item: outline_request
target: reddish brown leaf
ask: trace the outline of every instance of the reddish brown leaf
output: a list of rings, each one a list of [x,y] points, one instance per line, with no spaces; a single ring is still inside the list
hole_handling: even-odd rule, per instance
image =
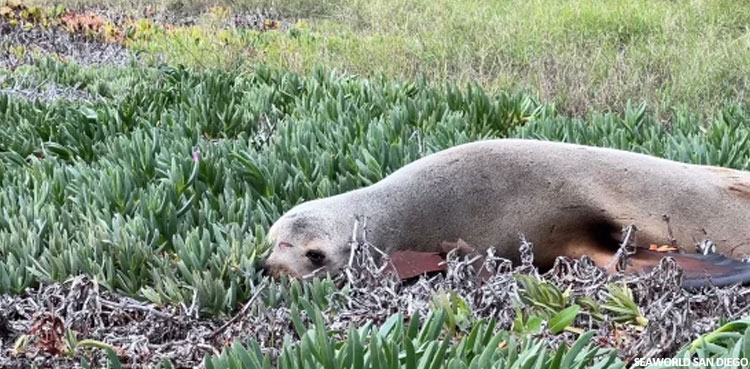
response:
[[[393,252],[390,256],[392,264],[395,269],[398,276],[402,279],[407,279],[415,277],[425,273],[445,271],[446,269],[445,265],[441,264],[444,260],[440,253],[434,252],[419,252],[407,250]]]

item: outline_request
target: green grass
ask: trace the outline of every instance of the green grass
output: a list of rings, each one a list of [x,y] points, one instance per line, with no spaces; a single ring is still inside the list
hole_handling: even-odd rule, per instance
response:
[[[625,2],[592,0],[534,1],[416,0],[407,3],[395,0],[353,1],[266,0],[205,2],[201,0],[181,1],[164,0],[154,8],[198,12],[217,4],[234,9],[273,9],[281,17],[304,18],[305,22],[293,26],[291,32],[258,32],[232,29],[218,32],[230,8],[215,9],[196,26],[153,35],[138,42],[134,49],[146,52],[152,59],[203,67],[221,67],[230,69],[262,63],[305,73],[320,65],[370,77],[384,74],[389,77],[410,79],[426,76],[435,81],[476,82],[489,91],[509,90],[526,91],[545,101],[558,103],[566,113],[581,116],[593,110],[623,111],[629,101],[634,104],[647,103],[648,109],[665,119],[682,107],[711,118],[722,105],[745,101],[748,95],[750,68],[750,11],[741,0],[694,1],[638,0]],[[146,3],[135,1],[112,1],[112,5],[136,14]],[[87,2],[67,0],[60,3],[81,5]]]
[[[581,115],[592,110],[624,111],[628,101],[634,104],[647,103],[650,110],[667,119],[679,107],[709,116],[716,114],[718,105],[746,101],[750,68],[750,10],[737,0],[707,1],[638,0],[625,2],[589,0],[492,2],[468,0],[409,1],[386,0],[318,3],[299,0],[234,4],[237,9],[273,5],[286,15],[309,17],[302,27],[293,27],[293,31],[263,33],[232,30],[221,36],[214,27],[203,25],[155,36],[135,47],[155,57],[198,66],[230,66],[263,63],[305,73],[320,65],[372,77],[382,73],[389,77],[411,79],[427,75],[432,81],[477,82],[489,91],[522,90],[559,105],[569,114]],[[312,9],[313,4],[324,4],[306,14],[293,9]]]
[[[650,110],[665,120],[682,107],[711,118],[718,112],[719,106],[746,101],[750,84],[750,11],[741,0],[696,1],[638,0],[625,2],[592,0],[534,1],[416,0],[407,3],[395,0],[353,1],[266,0],[205,2],[201,0],[156,2],[155,8],[192,12],[207,10],[196,26],[147,35],[133,45],[135,50],[145,52],[146,58],[201,67],[250,68],[258,62],[306,74],[319,65],[365,76],[413,79],[424,76],[434,81],[476,82],[489,91],[511,90],[528,92],[545,101],[557,103],[567,114],[581,116],[593,110],[623,111],[629,102],[635,104],[646,103]],[[289,32],[261,32],[233,29],[220,30],[231,11],[274,8],[279,17],[304,18],[304,22],[294,24]],[[112,5],[137,14],[146,4],[136,1],[112,1]],[[61,1],[67,4],[87,4],[83,1]],[[216,3],[224,8],[208,8]]]

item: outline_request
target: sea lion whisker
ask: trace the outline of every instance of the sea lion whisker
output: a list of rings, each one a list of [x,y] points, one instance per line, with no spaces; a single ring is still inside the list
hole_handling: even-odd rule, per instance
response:
[[[302,276],[301,278],[304,279],[310,279],[316,276],[318,272],[319,272],[322,270],[328,268],[325,266],[323,266],[316,269],[315,269],[311,272]]]
[[[604,269],[609,270],[616,262],[618,265],[618,269],[623,270],[623,265],[620,264],[621,258],[629,254],[628,246],[630,245],[631,240],[631,236],[633,236],[637,230],[636,226],[631,224],[627,227],[625,236],[618,249],[609,262],[605,265]]]

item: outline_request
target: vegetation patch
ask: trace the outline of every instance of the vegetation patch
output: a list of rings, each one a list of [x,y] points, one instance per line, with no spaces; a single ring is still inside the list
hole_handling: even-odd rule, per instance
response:
[[[624,111],[628,104],[647,104],[650,112],[665,120],[684,108],[711,120],[728,104],[745,101],[748,89],[748,29],[750,14],[739,0],[675,2],[666,0],[615,3],[592,0],[556,1],[515,1],[492,3],[469,0],[412,1],[408,5],[394,0],[358,1],[262,0],[243,2],[220,1],[213,6],[201,0],[165,1],[154,7],[134,9],[114,0],[109,8],[92,13],[92,8],[71,7],[60,19],[68,26],[104,39],[119,40],[150,63],[166,62],[204,68],[251,69],[258,63],[307,74],[320,65],[373,79],[382,74],[390,78],[414,80],[421,77],[460,84],[477,83],[489,92],[525,91],[545,101],[556,103],[566,115],[582,117],[593,111]]]
[[[681,274],[674,264],[664,263],[651,274],[641,277],[607,276],[589,261],[560,260],[554,268],[541,276],[531,264],[529,243],[520,243],[525,262],[513,269],[508,260],[491,257],[481,267],[492,276],[482,281],[470,261],[450,257],[447,274],[402,283],[372,258],[369,244],[355,245],[355,266],[340,277],[304,283],[283,281],[279,284],[265,280],[253,287],[253,295],[232,318],[199,319],[197,300],[189,304],[161,307],[109,292],[94,281],[81,276],[66,283],[38,288],[24,297],[7,297],[0,301],[5,327],[2,335],[9,348],[0,354],[0,364],[11,369],[33,363],[69,367],[81,362],[98,366],[114,363],[174,367],[257,368],[271,366],[280,368],[329,367],[378,368],[384,366],[410,369],[414,363],[468,367],[494,365],[530,365],[535,368],[586,367],[623,368],[634,359],[670,356],[693,357],[697,351],[709,357],[741,357],[742,342],[750,336],[747,322],[738,320],[707,336],[702,335],[727,319],[735,319],[750,306],[750,301],[736,297],[748,294],[747,288],[708,288],[693,294],[679,288]],[[717,310],[726,311],[725,319],[716,317]]]
[[[621,368],[637,357],[748,357],[748,289],[735,287],[688,292],[678,288],[681,272],[667,261],[651,275],[635,278],[604,275],[588,261],[560,260],[551,272],[541,275],[527,262],[514,268],[504,260],[492,259],[493,280],[481,284],[467,261],[451,259],[447,274],[403,283],[380,273],[367,252],[356,254],[359,268],[337,278],[302,282],[270,282],[260,268],[269,248],[265,233],[274,220],[297,203],[363,187],[430,153],[478,139],[518,137],[571,142],[634,151],[685,162],[750,170],[750,120],[744,98],[747,88],[747,14],[731,0],[707,2],[635,1],[621,3],[581,0],[557,2],[431,2],[283,0],[248,4],[278,6],[271,12],[216,6],[184,17],[175,7],[140,9],[134,14],[108,8],[42,7],[6,2],[0,13],[0,105],[0,365],[21,368],[52,363],[59,367],[146,364],[169,367],[244,368],[426,368],[447,367]]]

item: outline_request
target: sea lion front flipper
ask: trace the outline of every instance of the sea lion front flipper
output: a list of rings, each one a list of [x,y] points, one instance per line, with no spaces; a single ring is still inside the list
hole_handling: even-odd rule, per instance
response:
[[[683,288],[694,289],[709,285],[709,281],[716,286],[726,286],[736,284],[750,284],[750,263],[746,263],[733,259],[721,254],[711,254],[707,255],[667,252],[660,252],[643,249],[639,249],[636,253],[629,257],[630,264],[625,271],[647,271],[657,266],[664,257],[672,257],[683,271]]]

